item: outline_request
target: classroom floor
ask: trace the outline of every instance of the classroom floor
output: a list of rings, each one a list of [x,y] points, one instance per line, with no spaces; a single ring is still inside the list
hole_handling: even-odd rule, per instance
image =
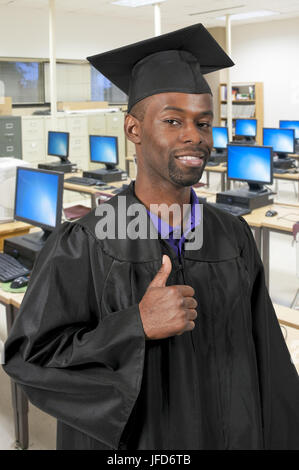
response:
[[[284,305],[290,306],[293,299],[299,286],[299,278],[296,277],[296,247],[292,243],[292,236],[271,233],[270,240],[270,295],[273,302]],[[32,405],[29,405],[29,450],[51,450],[55,449],[56,441],[56,420],[41,411]],[[11,405],[10,382],[9,378],[0,366],[0,450],[14,450],[14,437],[13,418]],[[279,191],[276,197],[276,201],[281,202],[298,204],[298,197],[295,193],[293,184],[288,182],[280,181],[278,187]],[[0,306],[0,341],[5,341],[6,335],[6,326],[4,308]],[[215,191],[220,191],[220,180],[219,176],[215,174],[210,174],[210,190]]]

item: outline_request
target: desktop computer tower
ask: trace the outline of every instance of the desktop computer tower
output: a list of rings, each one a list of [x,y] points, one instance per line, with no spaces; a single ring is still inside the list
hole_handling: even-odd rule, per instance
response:
[[[287,157],[289,158],[278,158],[278,159],[273,161],[273,168],[285,169],[289,169],[297,167],[296,166],[295,161],[296,160],[291,158]]]
[[[210,158],[209,156],[208,162],[219,163],[223,163],[227,161],[227,154],[225,153],[211,153]]]
[[[273,204],[273,197],[274,193],[271,191],[267,191],[264,193],[257,193],[244,189],[238,189],[236,190],[230,190],[218,193],[217,192],[216,199],[216,203],[221,203],[238,206],[244,208],[251,210],[271,204]]]
[[[74,172],[77,166],[76,164],[68,163],[58,163],[54,162],[52,163],[44,163],[38,164],[38,168],[52,171],[57,171],[65,173],[69,173]]]
[[[84,171],[83,173],[83,177],[91,178],[100,180],[106,183],[110,183],[125,180],[127,179],[127,173],[120,169],[115,170],[117,171],[113,171],[105,169],[97,169],[99,170],[94,170]]]
[[[28,269],[32,270],[33,266],[38,255],[43,245],[39,245],[32,242],[26,236],[18,236],[4,239],[4,247],[3,252],[13,257],[19,261],[23,265]]]

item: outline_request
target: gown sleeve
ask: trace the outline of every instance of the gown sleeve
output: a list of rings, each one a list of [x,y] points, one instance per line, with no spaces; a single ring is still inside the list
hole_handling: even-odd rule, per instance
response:
[[[103,272],[107,272],[112,261],[104,257],[97,241],[87,230],[76,224],[66,223],[61,226],[56,234],[52,234],[40,254],[34,268],[26,294],[5,346],[5,361],[4,370],[21,386],[31,402],[39,408],[55,417],[62,422],[114,449],[118,448],[120,438],[139,392],[143,370],[145,339],[138,304],[117,312],[103,314],[101,308],[101,293],[104,285]]]
[[[281,329],[265,284],[264,270],[263,265],[250,229],[244,219],[240,218],[244,226],[245,234],[245,245],[243,253],[244,259],[252,281],[251,302],[252,330],[256,354],[256,359],[259,377],[259,384],[264,434],[264,445],[266,449],[299,450],[299,378],[282,334]]]

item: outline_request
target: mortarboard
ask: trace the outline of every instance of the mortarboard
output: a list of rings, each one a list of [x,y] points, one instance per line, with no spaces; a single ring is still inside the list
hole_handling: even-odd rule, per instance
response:
[[[149,96],[160,93],[169,92],[196,93],[212,93],[203,75],[214,71],[235,65],[202,24],[196,24],[176,31],[145,40],[110,51],[87,57],[88,61],[109,80],[129,96],[128,111],[139,101]]]

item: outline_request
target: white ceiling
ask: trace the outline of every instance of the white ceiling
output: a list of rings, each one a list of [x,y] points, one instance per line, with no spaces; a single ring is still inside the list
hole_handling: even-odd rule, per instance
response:
[[[224,21],[217,18],[229,14],[243,13],[248,11],[269,10],[280,14],[261,18],[250,19],[239,21],[233,21],[232,25],[254,22],[271,21],[299,16],[299,0],[208,0],[169,0],[161,4],[162,29],[168,30],[174,27],[184,27],[201,21],[206,27],[220,26],[224,26]],[[114,17],[143,21],[153,20],[153,6],[147,6],[136,8],[127,8],[110,4],[112,0],[56,0],[56,11],[74,15],[92,15],[107,16],[110,20]],[[33,14],[35,9],[44,10],[48,8],[48,0],[0,0],[0,7],[2,19],[6,9],[12,10],[16,8],[26,8],[26,12],[32,11]]]

